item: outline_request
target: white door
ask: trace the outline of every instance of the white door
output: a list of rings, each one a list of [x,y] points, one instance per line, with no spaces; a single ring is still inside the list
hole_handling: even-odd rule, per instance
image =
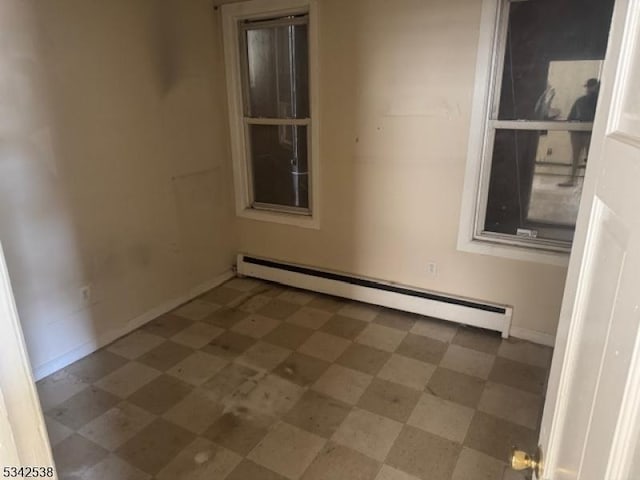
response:
[[[0,245],[0,478],[56,478],[49,442],[36,390],[14,301],[3,253]],[[30,467],[36,467],[35,471]]]
[[[543,470],[541,477],[546,480],[623,480],[640,479],[640,134],[640,0],[617,0],[615,7],[597,114],[572,255],[570,263],[540,436]]]

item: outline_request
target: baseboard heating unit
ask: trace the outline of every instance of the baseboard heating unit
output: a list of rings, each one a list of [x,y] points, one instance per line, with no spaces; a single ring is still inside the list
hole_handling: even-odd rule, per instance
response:
[[[513,308],[505,305],[492,304],[470,299],[446,295],[387,282],[357,276],[251,256],[239,253],[237,260],[237,271],[239,275],[275,282],[281,284],[399,310],[500,332],[505,339],[509,336]]]

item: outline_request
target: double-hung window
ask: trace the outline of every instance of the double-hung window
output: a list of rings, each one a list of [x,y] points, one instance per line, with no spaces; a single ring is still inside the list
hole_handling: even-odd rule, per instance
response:
[[[318,159],[312,157],[313,145],[317,144],[312,116],[310,11],[308,2],[296,0],[267,0],[225,5],[223,11],[225,50],[237,211],[239,215],[261,220],[268,220],[305,226],[313,226],[317,223],[315,191]]]
[[[493,253],[522,251],[537,252],[541,255],[568,252],[571,246],[587,161],[592,127],[596,111],[600,74],[605,55],[614,0],[484,0],[482,35],[478,63],[463,212],[461,220],[461,241],[489,244]]]

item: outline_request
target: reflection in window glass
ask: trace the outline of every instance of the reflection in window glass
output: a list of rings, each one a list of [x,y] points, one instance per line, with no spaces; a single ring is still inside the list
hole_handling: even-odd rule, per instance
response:
[[[498,120],[567,120],[571,107],[578,98],[586,94],[586,85],[589,80],[598,81],[600,76],[601,63],[605,55],[613,4],[613,0],[531,0],[510,3]]]
[[[246,29],[248,79],[248,114],[252,117],[275,118],[302,118],[309,117],[307,24]]]
[[[309,208],[309,192],[307,154],[307,127],[303,126],[279,125],[250,125],[251,167],[253,182],[253,195],[254,203],[274,206],[275,205],[299,208]]]

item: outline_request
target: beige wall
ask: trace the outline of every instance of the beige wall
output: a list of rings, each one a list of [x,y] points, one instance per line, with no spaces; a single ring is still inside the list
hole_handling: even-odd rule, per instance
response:
[[[38,370],[110,332],[125,328],[128,321],[183,295],[228,270],[233,262],[234,242],[228,154],[228,132],[224,94],[220,94],[224,79],[217,26],[210,1],[89,0],[1,0],[0,5],[0,233],[33,366]],[[86,284],[92,286],[91,306],[84,302],[79,289]]]
[[[514,326],[555,334],[565,276],[565,268],[460,252],[456,247],[467,147],[481,4],[480,0],[401,0],[319,0],[320,85],[320,160],[322,165],[321,224],[320,231],[238,219],[240,251],[299,263],[355,273],[452,294],[514,305]],[[427,262],[437,262],[439,270],[437,277],[427,275]]]

